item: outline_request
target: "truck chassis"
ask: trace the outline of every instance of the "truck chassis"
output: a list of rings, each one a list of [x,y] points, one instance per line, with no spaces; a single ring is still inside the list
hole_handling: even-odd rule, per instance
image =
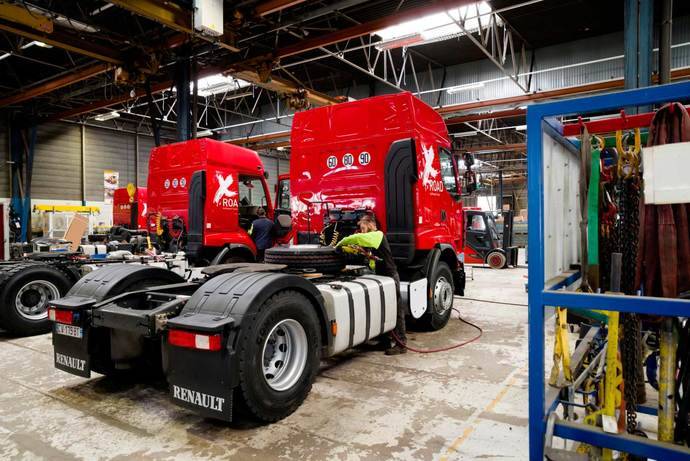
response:
[[[316,277],[275,264],[236,263],[206,267],[199,279],[187,280],[161,268],[130,265],[113,265],[95,271],[79,280],[65,298],[53,301],[49,313],[53,322],[54,361],[57,368],[79,376],[90,377],[92,371],[107,375],[129,372],[161,373],[167,378],[172,401],[209,418],[231,421],[235,407],[261,421],[272,422],[284,418],[295,410],[307,396],[317,373],[320,359],[331,356],[393,330],[396,322],[397,302],[395,282],[392,278],[370,274],[361,266],[337,275]],[[425,312],[427,279],[402,284],[403,298],[412,313]]]

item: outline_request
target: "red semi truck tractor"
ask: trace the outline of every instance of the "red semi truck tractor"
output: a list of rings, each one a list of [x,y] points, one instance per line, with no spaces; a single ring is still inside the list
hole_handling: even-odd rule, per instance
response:
[[[448,321],[454,293],[464,290],[464,272],[459,257],[462,246],[462,207],[459,201],[456,164],[441,117],[408,93],[365,100],[297,114],[293,134],[291,207],[302,239],[351,232],[362,213],[374,213],[388,236],[403,279],[399,294],[394,278],[372,274],[365,265],[348,265],[332,246],[308,244],[268,249],[265,256],[284,262],[271,264],[241,263],[212,265],[186,280],[170,271],[149,266],[111,265],[90,273],[76,283],[66,297],[51,302],[55,367],[77,375],[89,377],[92,371],[108,375],[129,372],[165,374],[172,401],[207,417],[231,421],[236,408],[268,423],[290,415],[308,395],[322,360],[394,330],[399,301],[413,317],[437,329]],[[253,152],[204,140],[157,148],[152,154],[149,185],[150,207],[159,207],[186,235],[188,252],[220,247],[228,241],[219,234],[231,235],[263,200],[272,213],[260,162]],[[258,196],[241,189],[251,183]]]
[[[464,269],[462,261],[464,220],[458,164],[462,157],[453,154],[446,126],[439,114],[410,93],[401,93],[319,108],[295,114],[291,133],[290,192],[293,223],[299,243],[333,243],[333,229],[339,239],[356,230],[356,220],[364,213],[374,213],[380,227],[386,234],[403,281],[413,282],[421,278],[428,279],[428,309],[419,321],[434,329],[442,328],[448,322],[454,293],[462,295],[465,283]],[[329,229],[325,239],[321,234],[324,229]]]
[[[149,164],[148,190],[149,196],[149,231],[158,245],[164,250],[171,251],[184,250],[192,261],[202,264],[255,261],[256,247],[248,232],[259,208],[263,206],[269,218],[273,218],[274,213],[262,162],[256,152],[234,145],[208,139],[198,139],[154,148],[151,153]]]
[[[132,185],[125,188],[119,188],[114,191],[113,202],[113,225],[122,227],[133,230],[146,230],[147,226],[148,209],[147,204],[147,188],[141,187],[136,187]]]

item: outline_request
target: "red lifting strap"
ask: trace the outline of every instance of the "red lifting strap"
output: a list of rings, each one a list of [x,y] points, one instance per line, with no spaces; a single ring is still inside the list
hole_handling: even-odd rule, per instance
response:
[[[645,205],[644,222],[640,224],[640,252],[642,265],[638,269],[639,273],[637,281],[642,283],[646,295],[676,298],[681,293],[690,290],[690,225],[688,208],[690,204],[677,204],[675,205]],[[648,146],[690,141],[690,116],[684,106],[678,103],[671,103],[664,106],[655,113],[649,129]]]

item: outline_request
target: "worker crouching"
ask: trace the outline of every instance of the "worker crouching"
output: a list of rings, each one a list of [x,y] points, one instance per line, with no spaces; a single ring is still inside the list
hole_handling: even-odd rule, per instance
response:
[[[378,230],[374,217],[370,215],[364,215],[358,222],[360,232],[344,238],[336,245],[348,253],[361,255],[367,259],[369,267],[378,275],[391,277],[395,280],[397,297],[397,315],[396,326],[392,333],[393,346],[389,340],[388,345],[385,355],[395,355],[402,354],[407,352],[406,344],[405,309],[401,302],[400,291],[400,279],[387,238],[382,231]]]

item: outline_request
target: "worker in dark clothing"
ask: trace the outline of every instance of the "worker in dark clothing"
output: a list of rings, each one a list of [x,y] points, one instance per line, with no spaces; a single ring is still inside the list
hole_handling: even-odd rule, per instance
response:
[[[273,246],[273,229],[274,225],[273,221],[266,217],[266,211],[260,207],[257,210],[257,214],[258,218],[254,220],[250,229],[249,232],[253,239],[257,248],[257,261],[263,261],[265,250]]]
[[[400,294],[400,279],[389,244],[383,232],[378,230],[374,217],[370,215],[364,215],[358,222],[360,233],[349,236],[339,242],[338,246],[354,248],[351,252],[368,255],[369,267],[377,274],[390,277],[395,279],[397,299],[397,322],[392,337],[394,345],[386,349],[385,355],[396,355],[406,353],[406,330],[405,321],[406,311],[401,301]]]

